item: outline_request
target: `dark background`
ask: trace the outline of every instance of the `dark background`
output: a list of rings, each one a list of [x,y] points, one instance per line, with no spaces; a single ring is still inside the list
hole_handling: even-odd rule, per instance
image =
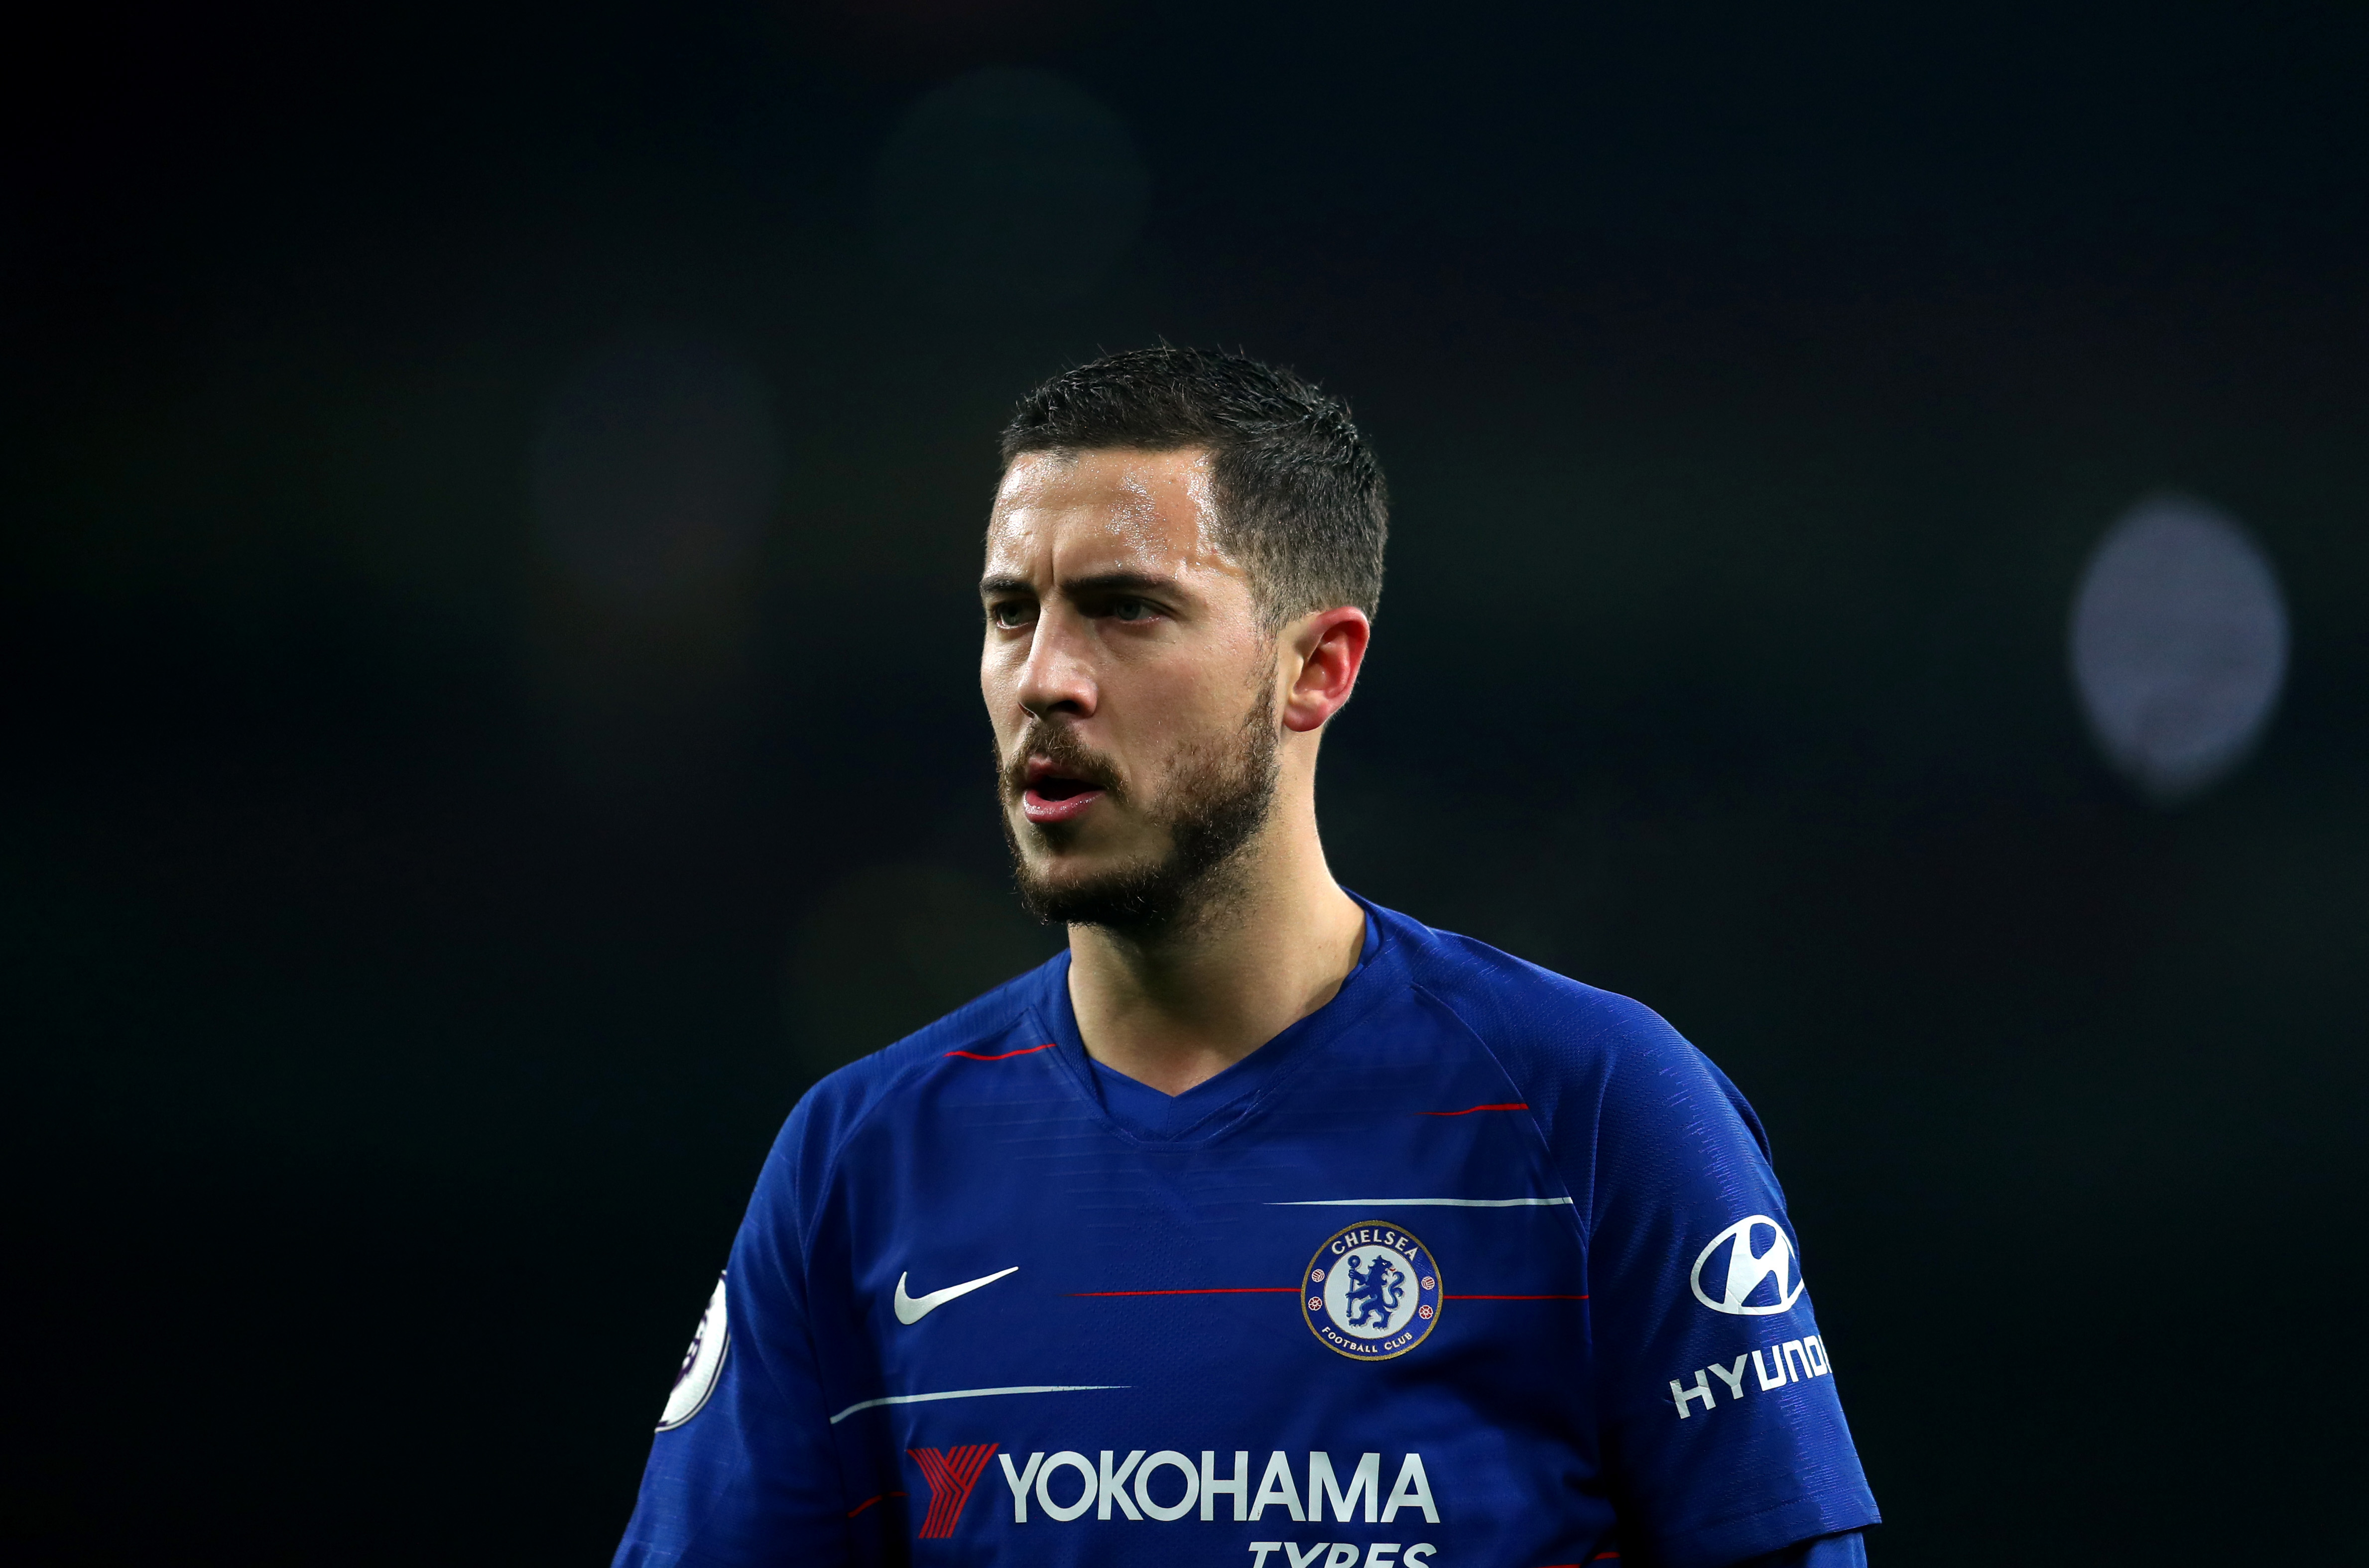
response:
[[[9,46],[0,235],[0,607],[9,1399],[0,1549],[19,1562],[599,1562],[624,1525],[653,1422],[772,1134],[806,1083],[1050,950],[1005,894],[975,685],[975,561],[1002,410],[1063,362],[1162,337],[1288,361],[1350,396],[1395,486],[1391,580],[1364,687],[1328,743],[1322,797],[1335,868],[1359,891],[1655,1005],[1733,1073],[1768,1122],[1894,1563],[2362,1561],[2358,1360],[2369,698],[2368,13],[2357,5],[1696,8],[1008,5],[459,6],[84,7]],[[2065,622],[2080,565],[2114,516],[2167,486],[2227,508],[2269,552],[2294,616],[2292,679],[2252,762],[2201,800],[2151,806],[2098,761],[2066,676]],[[670,373],[697,383],[654,490],[599,398]],[[665,475],[697,500],[714,458],[727,523],[668,555]],[[551,517],[566,485],[624,499],[572,535]]]

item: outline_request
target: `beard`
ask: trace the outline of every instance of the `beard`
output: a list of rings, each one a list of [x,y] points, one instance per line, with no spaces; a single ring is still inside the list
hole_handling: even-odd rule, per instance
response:
[[[1187,926],[1219,905],[1241,879],[1242,853],[1267,823],[1277,789],[1280,734],[1262,682],[1260,695],[1239,727],[1186,745],[1177,756],[1161,796],[1141,806],[1141,814],[1168,838],[1167,853],[1081,878],[1054,879],[1031,868],[1008,806],[1024,789],[1026,761],[1032,754],[1049,760],[1060,773],[1097,786],[1116,804],[1131,799],[1115,767],[1062,727],[1034,720],[1001,778],[1006,809],[998,812],[1013,861],[1015,887],[1025,908],[1042,922],[1094,925],[1129,935],[1150,935]]]

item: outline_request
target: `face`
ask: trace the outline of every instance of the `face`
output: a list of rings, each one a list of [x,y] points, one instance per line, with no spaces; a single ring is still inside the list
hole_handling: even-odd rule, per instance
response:
[[[1247,570],[1215,546],[1208,460],[1205,452],[1118,451],[1023,455],[1007,471],[990,515],[982,591],[985,623],[980,683],[995,732],[1004,822],[1024,898],[1041,918],[1126,929],[1163,926],[1206,901],[1265,822],[1276,791],[1277,741],[1275,641],[1262,625]]]

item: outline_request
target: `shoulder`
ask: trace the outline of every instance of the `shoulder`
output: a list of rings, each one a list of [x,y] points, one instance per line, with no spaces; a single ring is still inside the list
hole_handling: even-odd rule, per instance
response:
[[[778,1135],[759,1185],[759,1201],[786,1202],[793,1210],[807,1210],[826,1187],[843,1150],[863,1129],[899,1116],[908,1107],[920,1104],[965,1059],[1025,1050],[1047,1042],[1038,1009],[1045,989],[1066,961],[1059,956],[902,1038],[822,1078],[801,1097]]]
[[[1495,1049],[1513,1052],[1548,1069],[1567,1070],[1586,1062],[1628,1054],[1668,1050],[1686,1043],[1660,1015],[1636,1000],[1576,980],[1459,934],[1431,928],[1385,910],[1386,930],[1404,945],[1411,980],[1455,1013]]]
[[[1006,1048],[1015,1030],[1038,1028],[1037,1013],[1045,988],[1066,958],[1058,956],[978,997],[917,1031],[830,1073],[813,1085],[794,1112],[785,1134],[805,1117],[804,1131],[810,1137],[850,1128],[921,1086],[964,1053],[989,1054]]]
[[[1497,1060],[1559,1156],[1583,1156],[1591,1169],[1623,1147],[1745,1146],[1765,1162],[1768,1143],[1757,1117],[1727,1076],[1654,1010],[1634,999],[1566,977],[1466,937],[1380,910],[1388,933],[1404,944],[1411,984],[1457,1018]]]

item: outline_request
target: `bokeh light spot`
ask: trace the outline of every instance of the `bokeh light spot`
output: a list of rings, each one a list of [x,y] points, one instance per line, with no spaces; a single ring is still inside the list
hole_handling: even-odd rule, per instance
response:
[[[2140,502],[2113,525],[2090,558],[2076,596],[2069,632],[2073,678],[2094,735],[2108,761],[2148,795],[2168,805],[2209,789],[2243,761],[2268,723],[2284,680],[2289,639],[2286,610],[2272,568],[2260,547],[2237,521],[2203,501],[2167,495]]]
[[[957,307],[1030,306],[1072,298],[1091,288],[1136,239],[1149,210],[1150,178],[1132,135],[1119,116],[1066,78],[1041,70],[996,68],[972,72],[923,97],[909,109],[883,149],[876,170],[874,216],[881,251],[913,283],[942,303]]]

